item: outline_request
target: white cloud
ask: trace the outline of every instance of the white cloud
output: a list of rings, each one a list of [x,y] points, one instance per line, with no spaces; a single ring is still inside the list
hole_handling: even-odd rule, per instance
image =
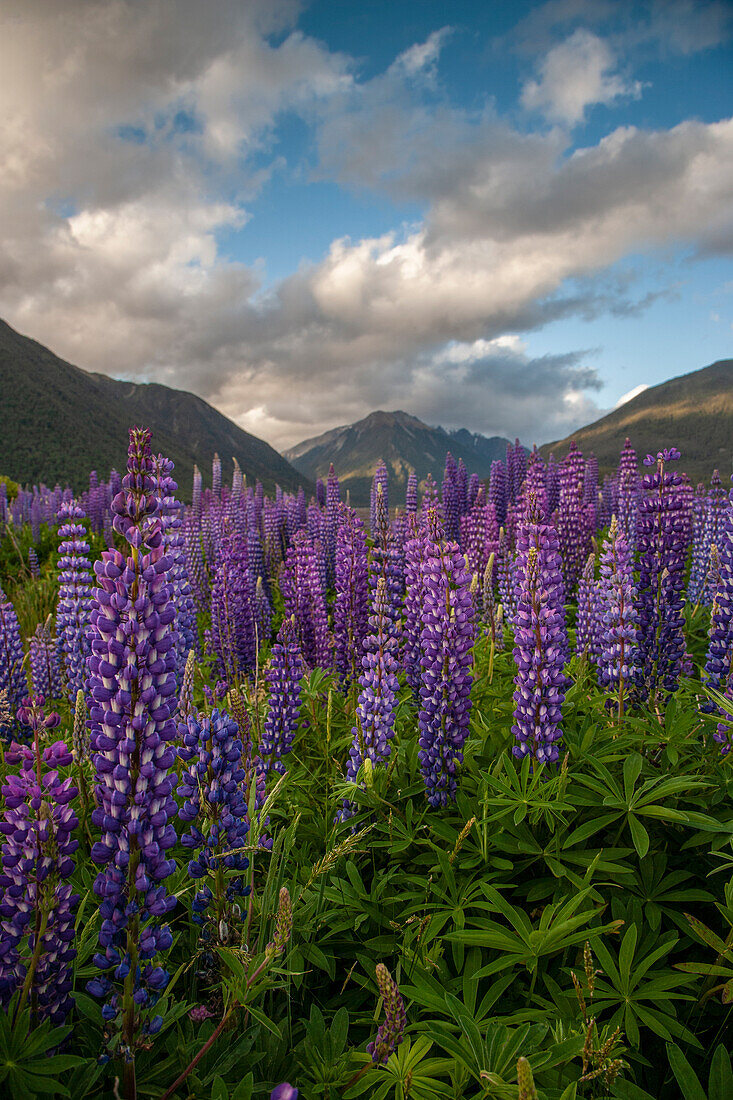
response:
[[[649,384],[643,383],[634,387],[619,398],[613,408],[619,408],[639,395],[649,388]]]
[[[552,121],[573,126],[583,121],[587,108],[598,104],[609,105],[626,98],[639,98],[642,88],[641,82],[628,80],[616,71],[617,61],[608,43],[589,31],[579,28],[565,41],[549,50],[540,64],[538,78],[527,82],[522,90],[521,102],[525,108],[542,112]]]

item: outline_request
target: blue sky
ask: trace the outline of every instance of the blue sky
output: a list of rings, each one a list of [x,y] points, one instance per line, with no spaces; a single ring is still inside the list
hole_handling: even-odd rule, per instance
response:
[[[716,0],[549,0],[545,3],[312,0],[214,0],[203,6],[195,0],[71,0],[53,8],[39,0],[10,0],[0,17],[0,59],[4,73],[0,129],[11,169],[0,183],[0,316],[75,363],[122,377],[161,381],[200,393],[246,428],[282,447],[380,408],[404,408],[429,422],[546,442],[592,420],[634,390],[733,355],[733,8]]]

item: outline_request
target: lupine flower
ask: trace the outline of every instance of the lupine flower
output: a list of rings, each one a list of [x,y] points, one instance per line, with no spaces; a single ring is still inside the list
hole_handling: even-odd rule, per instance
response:
[[[376,965],[376,979],[384,1010],[385,1018],[378,1030],[376,1039],[367,1045],[367,1050],[375,1064],[386,1064],[390,1056],[402,1042],[406,1025],[406,1015],[403,1000],[396,983],[383,963]]]
[[[270,1100],[298,1100],[299,1090],[287,1082],[283,1082],[277,1086],[271,1091]]]
[[[240,544],[239,546],[228,532],[222,539],[221,554],[211,591],[211,647],[217,659],[217,673],[229,682],[234,683],[254,669],[257,657],[253,600],[254,596],[254,587],[249,569]]]
[[[633,550],[635,546],[637,513],[640,495],[640,479],[636,453],[627,437],[621,452],[618,470],[618,498],[616,504],[616,512],[619,525],[623,531],[629,546]]]
[[[553,594],[561,589],[562,581],[554,561],[557,544],[557,534],[551,526],[530,524],[528,534],[530,547],[521,571],[518,602],[514,618],[515,628],[514,658],[517,668],[515,679],[513,733],[517,743],[513,748],[514,755],[521,758],[528,754],[539,763],[550,763],[557,760],[566,680],[563,671],[566,647],[564,615]]]
[[[193,713],[193,700],[195,665],[195,654],[193,650],[189,650],[182,679],[178,705],[178,717],[180,721],[186,722],[189,715]]]
[[[417,513],[418,495],[418,481],[416,471],[410,471],[408,478],[406,489],[406,497],[405,510],[408,515]]]
[[[728,496],[721,483],[718,471],[714,470],[711,481],[710,490],[704,501],[699,527],[693,538],[692,564],[688,589],[688,598],[692,603],[700,602],[708,606],[712,601],[713,591],[710,580],[711,550],[713,546],[718,546],[722,538],[728,503]]]
[[[426,546],[422,565],[423,583],[422,672],[420,694],[419,731],[419,760],[429,803],[435,807],[444,806],[456,793],[456,771],[463,758],[462,750],[468,733],[471,705],[470,701],[472,650],[475,639],[474,610],[469,588],[471,579],[457,544],[429,542]]]
[[[579,655],[586,654],[589,660],[597,662],[600,655],[600,638],[599,601],[598,585],[594,577],[595,563],[595,554],[590,553],[579,582],[577,599],[576,638],[576,650]]]
[[[508,498],[506,468],[502,460],[496,460],[491,463],[489,489],[489,501],[494,507],[497,522],[501,525],[505,523]]]
[[[221,499],[222,485],[222,467],[221,460],[217,452],[215,453],[212,462],[212,493],[216,499]]]
[[[331,462],[326,487],[326,516],[325,545],[327,576],[327,587],[333,587],[335,576],[336,544],[337,530],[339,523],[340,493],[339,481]]]
[[[315,546],[303,531],[297,533],[288,549],[280,580],[280,585],[287,616],[293,618],[295,632],[303,659],[310,668],[327,668],[331,666],[331,652],[332,640],[329,632],[324,592],[319,576]]]
[[[414,705],[419,705],[422,676],[422,658],[423,654],[421,641],[423,602],[423,563],[426,541],[426,534],[417,521],[417,517],[412,517],[410,521],[411,536],[405,544],[405,575],[406,587],[404,604],[403,655],[402,661],[407,682],[412,690]]]
[[[528,1060],[524,1057],[519,1057],[517,1064],[518,1100],[538,1100],[538,1096],[530,1064]]]
[[[502,615],[496,601],[494,586],[494,578],[495,554],[491,553],[483,575],[482,592],[482,620],[486,631],[496,652],[502,652],[504,645]]]
[[[547,495],[547,511],[548,517],[552,517],[559,504],[560,480],[560,469],[558,464],[555,460],[553,452],[548,457],[545,480]]]
[[[238,916],[238,900],[250,892],[241,875],[249,867],[249,861],[242,849],[246,846],[249,832],[246,792],[243,785],[242,744],[236,722],[225,712],[214,709],[210,717],[189,715],[186,723],[179,726],[180,756],[188,766],[184,771],[177,793],[184,800],[179,812],[180,819],[190,825],[180,842],[193,854],[187,868],[192,878],[202,883],[192,902],[192,919],[200,926],[211,920],[217,939],[227,942],[229,929],[234,929]],[[217,873],[220,869],[229,872],[224,881]]]
[[[359,680],[360,688],[356,711],[356,725],[352,730],[352,742],[346,776],[349,782],[356,782],[360,768],[368,759],[370,767],[384,762],[391,754],[391,741],[394,733],[395,709],[399,686],[396,673],[398,668],[396,653],[397,642],[393,632],[388,609],[388,599],[385,579],[381,576],[377,585],[362,664],[363,670]],[[346,798],[338,815],[338,820],[345,821],[354,813],[353,804]]]
[[[368,559],[364,526],[354,509],[342,504],[340,508],[337,532],[336,554],[334,620],[335,664],[343,685],[347,685],[355,680],[360,669],[368,625]]]
[[[615,517],[613,517],[608,535],[604,541],[601,552],[599,606],[602,628],[600,657],[598,666],[600,683],[608,690],[618,692],[618,709],[619,719],[623,716],[624,690],[632,686],[636,661],[636,635],[638,618],[635,605],[636,591],[634,584],[633,560],[627,540]]]
[[[161,1027],[161,1016],[147,1016],[167,984],[168,974],[155,958],[173,944],[169,927],[158,922],[175,906],[175,898],[166,892],[165,881],[176,865],[165,855],[177,840],[170,820],[177,810],[172,796],[175,728],[174,722],[176,671],[174,616],[167,573],[171,563],[164,553],[149,431],[133,427],[130,432],[127,472],[112,505],[115,529],[130,545],[127,554],[108,548],[94,565],[97,581],[91,613],[89,675],[91,735],[96,771],[96,805],[91,821],[102,832],[90,855],[100,869],[94,884],[102,920],[94,963],[103,972],[86,986],[92,994],[106,999],[102,1014],[109,1023],[120,1013],[122,1042],[131,1060],[140,1033],[154,1034]]]
[[[278,908],[273,939],[266,945],[266,952],[269,957],[282,955],[287,948],[292,934],[293,917],[292,906],[289,891],[283,885],[279,892]]]
[[[57,699],[61,693],[61,679],[58,658],[58,649],[56,641],[52,639],[48,627],[48,623],[38,625],[34,634],[29,641],[29,659],[31,674],[31,680],[34,694]]]
[[[642,698],[655,697],[660,689],[669,694],[677,689],[685,650],[683,585],[686,556],[683,507],[679,492],[680,475],[666,469],[667,462],[680,458],[680,452],[673,448],[658,453],[656,460],[649,454],[644,465],[656,465],[656,471],[643,478],[643,490],[637,513],[636,543],[639,555],[637,654],[638,675],[637,688]]]
[[[172,561],[168,576],[169,582],[172,586],[172,596],[176,611],[176,627],[177,644],[176,648],[178,677],[182,676],[188,654],[196,642],[197,627],[195,606],[187,569],[183,523],[181,516],[182,506],[175,498],[177,484],[172,477],[174,466],[172,461],[159,454],[155,459],[156,494],[160,502],[158,513],[160,518],[164,552]]]
[[[386,610],[391,630],[395,637],[399,639],[404,587],[404,566],[401,562],[402,553],[396,542],[394,531],[390,529],[388,517],[387,503],[381,483],[376,483],[374,506],[374,527],[372,531],[374,542],[370,558],[369,583],[373,602],[376,596],[376,589],[380,579],[384,579],[387,598]]]
[[[284,618],[272,649],[271,659],[265,670],[265,676],[269,699],[268,710],[264,725],[259,753],[266,769],[272,768],[281,774],[286,770],[281,758],[290,753],[300,720],[301,692],[300,682],[304,672],[304,667],[292,620]]]
[[[68,698],[73,702],[79,689],[84,688],[87,672],[86,661],[89,654],[89,645],[87,634],[90,619],[92,582],[91,563],[88,556],[90,549],[84,524],[85,514],[82,508],[72,501],[61,505],[58,514],[60,543],[58,564],[59,596],[56,617],[56,635],[62,655]]]
[[[23,671],[23,652],[18,619],[13,605],[0,588],[0,691],[5,690],[7,694],[6,702],[10,709],[11,715],[15,715],[27,691],[26,678]],[[4,723],[0,718],[0,734],[6,737],[15,725],[14,719],[9,723]]]
[[[561,467],[560,474],[560,495],[558,508],[557,529],[563,566],[563,579],[566,593],[569,597],[575,590],[589,551],[592,529],[588,532],[583,514],[582,501],[584,475],[584,462],[582,454],[576,444],[572,442],[567,456]]]
[[[265,588],[262,576],[258,576],[254,596],[254,613],[257,630],[257,637],[259,645],[269,642],[271,633],[272,609]]]
[[[40,578],[40,569],[38,557],[35,550],[32,546],[28,552],[28,558],[29,570],[33,578]]]
[[[717,574],[711,611],[708,648],[706,658],[704,679],[707,684],[726,696],[730,696],[733,679],[731,672],[731,655],[733,651],[733,489],[730,494],[730,500],[715,557]],[[723,752],[728,753],[730,746],[730,730],[722,722],[714,736],[723,745]],[[713,711],[716,707],[712,702],[703,704],[703,710]]]
[[[389,478],[387,468],[384,462],[380,461],[375,472],[370,493],[370,531],[374,539],[378,524],[377,515],[377,497],[381,487],[381,498],[383,507],[386,509],[387,516],[389,516]]]
[[[40,734],[59,724],[58,714],[45,715],[43,697],[26,698],[18,720],[33,731],[33,747],[12,744],[5,754],[5,762],[12,767],[20,766],[18,774],[8,773],[1,789],[6,804],[0,822],[2,857],[0,916],[0,1000],[6,1007],[13,994],[22,987],[21,1001],[31,996],[31,1004],[41,1020],[48,1019],[53,1025],[63,1024],[73,1007],[74,912],[79,900],[68,881],[75,867],[72,857],[78,843],[72,835],[79,822],[70,804],[78,793],[71,778],[61,779],[58,769],[69,765],[73,759],[64,742],[58,741],[41,750]]]

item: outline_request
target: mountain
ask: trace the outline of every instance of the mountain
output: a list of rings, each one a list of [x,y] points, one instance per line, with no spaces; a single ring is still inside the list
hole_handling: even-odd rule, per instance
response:
[[[332,461],[338,475],[342,491],[349,490],[352,505],[367,506],[372,478],[380,460],[386,462],[390,475],[390,487],[395,489],[390,503],[401,503],[410,470],[414,470],[421,481],[430,471],[437,482],[442,481],[446,452],[450,451],[457,461],[462,458],[470,474],[476,472],[483,478],[488,477],[492,460],[505,457],[507,440],[499,437],[488,438],[465,430],[447,431],[440,427],[430,427],[415,417],[401,411],[390,412],[376,411],[357,423],[336,428],[317,437],[303,441],[285,452],[285,457],[304,475],[313,480],[318,477],[325,477]]]
[[[601,472],[609,472],[617,466],[620,449],[628,436],[640,459],[648,453],[655,454],[664,447],[675,446],[681,451],[680,470],[688,473],[693,482],[708,481],[714,468],[719,469],[723,483],[727,485],[733,463],[733,359],[727,359],[649,388],[619,408],[561,441],[541,447],[544,458],[553,451],[556,459],[563,458],[573,439],[584,453],[593,451],[597,456]]]
[[[111,467],[124,472],[129,427],[137,424],[151,429],[153,449],[172,459],[182,497],[190,499],[194,462],[203,470],[205,483],[215,451],[221,456],[224,479],[230,478],[235,456],[250,483],[259,479],[270,492],[277,482],[285,491],[309,484],[273,447],[246,432],[195,395],[157,384],[138,384],[116,380],[100,374],[87,372],[62,360],[45,347],[0,321],[0,407],[3,416],[0,431],[0,473],[22,483],[70,484],[77,492],[87,486],[90,469],[95,468],[105,478]]]

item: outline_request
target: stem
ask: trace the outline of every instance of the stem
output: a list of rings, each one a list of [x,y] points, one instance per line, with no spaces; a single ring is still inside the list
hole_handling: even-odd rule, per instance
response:
[[[221,1020],[210,1037],[200,1049],[189,1064],[161,1097],[160,1100],[168,1100],[174,1094],[178,1087],[182,1084],[208,1051],[221,1034],[236,1007],[236,1001],[224,1014]]]
[[[36,969],[41,957],[43,945],[42,941],[48,921],[48,912],[41,915],[40,923],[37,926],[35,932],[35,942],[34,951],[29,964],[20,999],[15,1013],[14,1022],[18,1019],[28,999]]]
[[[364,1075],[368,1069],[372,1068],[373,1063],[367,1063],[359,1069],[341,1090],[343,1095],[359,1081]]]

